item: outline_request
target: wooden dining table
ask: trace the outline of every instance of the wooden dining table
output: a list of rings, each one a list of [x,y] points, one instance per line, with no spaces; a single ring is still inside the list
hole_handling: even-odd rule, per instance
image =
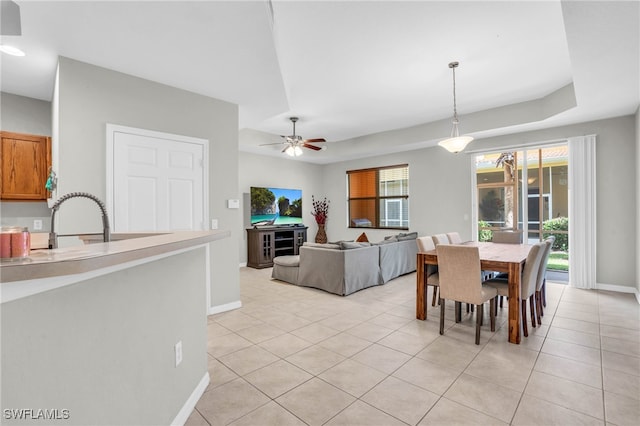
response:
[[[480,261],[482,270],[508,273],[509,302],[508,311],[508,341],[515,344],[519,344],[521,340],[521,314],[520,310],[521,274],[528,254],[532,246],[527,244],[510,244],[486,242],[476,242],[472,241],[461,244],[468,246],[475,246],[479,248]],[[422,320],[427,319],[427,299],[425,265],[438,265],[436,249],[425,252],[417,252],[417,285],[416,318]]]

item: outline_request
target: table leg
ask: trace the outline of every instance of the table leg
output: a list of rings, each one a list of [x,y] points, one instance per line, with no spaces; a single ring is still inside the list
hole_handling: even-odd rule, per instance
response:
[[[520,331],[521,327],[520,297],[521,291],[521,264],[517,263],[509,264],[508,280],[509,296],[509,306],[508,317],[509,332],[508,341],[511,343],[519,344],[521,339]]]
[[[418,253],[417,255],[416,294],[416,318],[421,320],[425,320],[427,316],[426,305],[427,305],[426,300],[427,295],[426,288],[425,277],[426,279],[424,257],[422,253]]]

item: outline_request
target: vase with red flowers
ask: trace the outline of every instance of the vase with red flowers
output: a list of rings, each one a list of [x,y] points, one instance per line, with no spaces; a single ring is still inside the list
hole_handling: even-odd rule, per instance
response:
[[[327,243],[327,238],[325,229],[325,225],[328,218],[328,214],[329,202],[325,197],[322,201],[316,200],[312,194],[312,201],[313,209],[311,213],[314,217],[317,225],[318,225],[318,230],[315,239],[315,243]]]

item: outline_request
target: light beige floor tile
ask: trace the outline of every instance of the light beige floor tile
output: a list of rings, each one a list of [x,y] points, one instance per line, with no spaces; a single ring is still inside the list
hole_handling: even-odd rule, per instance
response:
[[[216,359],[209,355],[208,356],[208,370],[210,378],[210,382],[208,386],[207,390],[214,388],[234,380],[239,376]]]
[[[603,380],[604,390],[608,392],[618,394],[629,397],[639,399],[640,401],[640,377],[623,372],[612,370],[607,368],[603,368]]]
[[[269,402],[269,398],[242,379],[239,378],[235,380],[204,393],[196,405],[197,409],[208,422],[212,425],[216,425],[227,424],[239,418],[261,406]]]
[[[376,344],[373,344],[352,357],[352,359],[359,362],[374,368],[387,374],[391,374],[393,372],[409,360],[411,356],[387,347]]]
[[[617,339],[605,336],[602,336],[602,340],[601,344],[603,350],[622,354],[636,357],[640,357],[640,344],[630,344],[629,341]]]
[[[463,373],[454,383],[445,394],[444,397],[473,409],[480,411],[489,416],[497,418],[504,422],[510,422],[513,415],[517,407],[521,393],[493,383]]]
[[[242,376],[251,372],[278,361],[279,358],[268,351],[258,346],[253,345],[222,357],[218,358],[222,363],[239,375]]]
[[[608,325],[601,325],[600,330],[600,335],[622,340],[626,340],[640,344],[640,330],[637,330],[614,326]]]
[[[278,404],[272,401],[244,416],[230,424],[232,426],[305,426],[306,424]]]
[[[437,401],[439,397],[435,394],[411,384],[390,376],[363,396],[361,400],[409,424],[413,425],[417,424],[420,420]]]
[[[259,325],[246,328],[238,331],[237,334],[254,343],[259,343],[270,339],[286,333],[287,332],[269,324],[264,323]]]
[[[600,350],[584,346],[556,340],[548,338],[545,342],[541,350],[541,352],[571,359],[593,365],[598,366],[601,364]]]
[[[604,398],[605,400],[605,409],[607,422],[613,423],[617,425],[636,425],[640,423],[640,401],[636,398],[631,398],[617,394],[605,392]]]
[[[268,315],[263,316],[261,320],[276,327],[289,332],[306,326],[312,323],[311,321],[295,315],[291,313],[280,310],[278,312],[274,312]]]
[[[317,343],[335,335],[339,333],[339,331],[335,329],[322,325],[318,323],[313,323],[303,327],[295,330],[290,333],[303,339],[313,343]]]
[[[376,342],[394,331],[393,329],[382,326],[377,325],[366,322],[358,325],[347,330],[346,332],[360,338],[367,340],[371,342]]]
[[[585,333],[598,334],[600,327],[598,323],[582,321],[567,318],[559,317],[554,317],[551,326],[555,326]]]
[[[327,349],[340,354],[346,357],[350,357],[364,349],[372,344],[371,342],[349,334],[347,333],[340,333],[319,343],[319,345]]]
[[[420,336],[420,337],[399,331],[394,331],[394,332],[383,338],[376,343],[402,352],[413,356],[435,340],[439,336],[433,334],[426,337]]]
[[[276,402],[308,424],[313,426],[318,425],[322,425],[352,403],[356,399],[354,397],[317,378],[313,378],[278,398]]]
[[[207,336],[208,340],[210,340],[216,337],[232,333],[232,331],[223,326],[216,322],[211,321],[207,325]]]
[[[534,369],[540,372],[560,377],[597,388],[602,389],[601,366],[597,366],[583,363],[566,358],[556,356],[544,353],[540,353]]]
[[[353,315],[350,313],[337,314],[339,315],[332,316],[320,321],[320,324],[334,329],[339,331],[343,331],[361,324],[364,320],[357,315]]]
[[[396,330],[412,321],[411,319],[390,314],[391,313],[383,313],[367,321],[369,323],[379,325]]]
[[[602,397],[602,390],[562,378],[535,371],[534,371],[525,390],[525,395],[530,395],[581,413],[600,419],[604,419],[604,415]]]
[[[284,360],[279,361],[254,371],[244,376],[244,379],[255,386],[271,398],[276,398],[297,386],[307,381],[313,377],[312,375]]]
[[[439,335],[439,322],[428,319],[424,321],[419,320],[415,320],[405,325],[398,330],[418,337],[428,338],[432,337],[436,338],[441,335]],[[452,326],[455,322],[445,322],[445,331]]]
[[[208,341],[207,349],[208,353],[215,357],[220,357],[237,351],[247,347],[252,346],[251,342],[234,333],[216,337]]]
[[[598,305],[590,303],[591,304],[585,304],[566,301],[562,301],[558,306],[559,310],[568,310],[580,312],[584,312],[593,314],[598,315],[601,311],[599,304]]]
[[[417,426],[436,426],[447,425],[470,426],[500,426],[509,424],[495,418],[488,416],[480,412],[445,398],[441,398]]]
[[[285,358],[306,348],[312,346],[312,343],[288,333],[260,343],[259,346],[282,358]]]
[[[635,316],[632,317],[627,315],[615,315],[600,315],[600,324],[615,326],[636,330],[640,330],[640,320]]]
[[[599,318],[597,306],[590,312],[587,312],[583,310],[575,310],[571,308],[567,307],[561,302],[557,309],[555,313],[555,317],[559,317],[588,322],[599,323]],[[582,306],[588,306],[587,304]]]
[[[547,337],[552,339],[599,349],[600,347],[600,335],[589,333],[585,333],[569,329],[551,326],[547,335]]]
[[[482,348],[473,344],[465,343],[443,336],[441,336],[416,355],[417,357],[457,371],[462,372],[479,352]]]
[[[393,373],[393,376],[415,385],[432,392],[438,395],[442,395],[458,377],[460,373],[458,372],[422,359],[414,357]]]
[[[603,350],[602,353],[602,364],[603,368],[619,371],[638,376],[640,376],[640,358]]]
[[[288,357],[285,359],[288,361],[313,375],[317,375],[334,366],[345,359],[345,357],[341,355],[323,348],[317,345],[314,345]]]
[[[185,423],[185,426],[209,426],[209,424],[204,418],[198,411],[194,409],[190,415]]]
[[[494,344],[479,353],[464,371],[464,373],[485,381],[500,385],[521,393],[525,387],[536,360],[538,353],[533,351],[527,350],[513,351],[511,357],[500,351],[492,351]]]
[[[356,397],[361,396],[383,380],[387,375],[373,368],[347,358],[342,362],[320,374],[318,377],[346,392]]]
[[[227,314],[216,320],[217,323],[232,331],[236,331],[253,326],[260,325],[262,321],[250,316],[243,313],[237,310],[235,310]]]
[[[525,394],[522,399],[519,405],[512,423],[515,426],[546,425],[568,426],[577,425],[604,426],[603,420],[592,417],[586,415],[529,395]]]
[[[405,423],[379,410],[364,402],[357,400],[326,423],[325,426],[398,426],[407,426]]]

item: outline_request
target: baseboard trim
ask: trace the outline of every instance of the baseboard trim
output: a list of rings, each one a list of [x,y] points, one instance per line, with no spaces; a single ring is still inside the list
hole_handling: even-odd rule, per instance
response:
[[[242,307],[242,302],[239,300],[237,301],[221,305],[213,306],[209,307],[208,311],[208,315],[211,315],[220,313],[240,308]]]
[[[181,409],[177,415],[171,423],[171,425],[184,425],[193,411],[197,403],[204,393],[206,389],[210,382],[210,377],[208,372],[206,372]]]
[[[634,287],[624,286],[618,285],[608,284],[596,283],[596,289],[601,290],[617,292],[624,293],[629,293],[634,294],[637,301],[640,305],[640,295],[639,290]]]
[[[247,266],[247,262],[241,262],[239,266],[240,268],[245,267]]]

